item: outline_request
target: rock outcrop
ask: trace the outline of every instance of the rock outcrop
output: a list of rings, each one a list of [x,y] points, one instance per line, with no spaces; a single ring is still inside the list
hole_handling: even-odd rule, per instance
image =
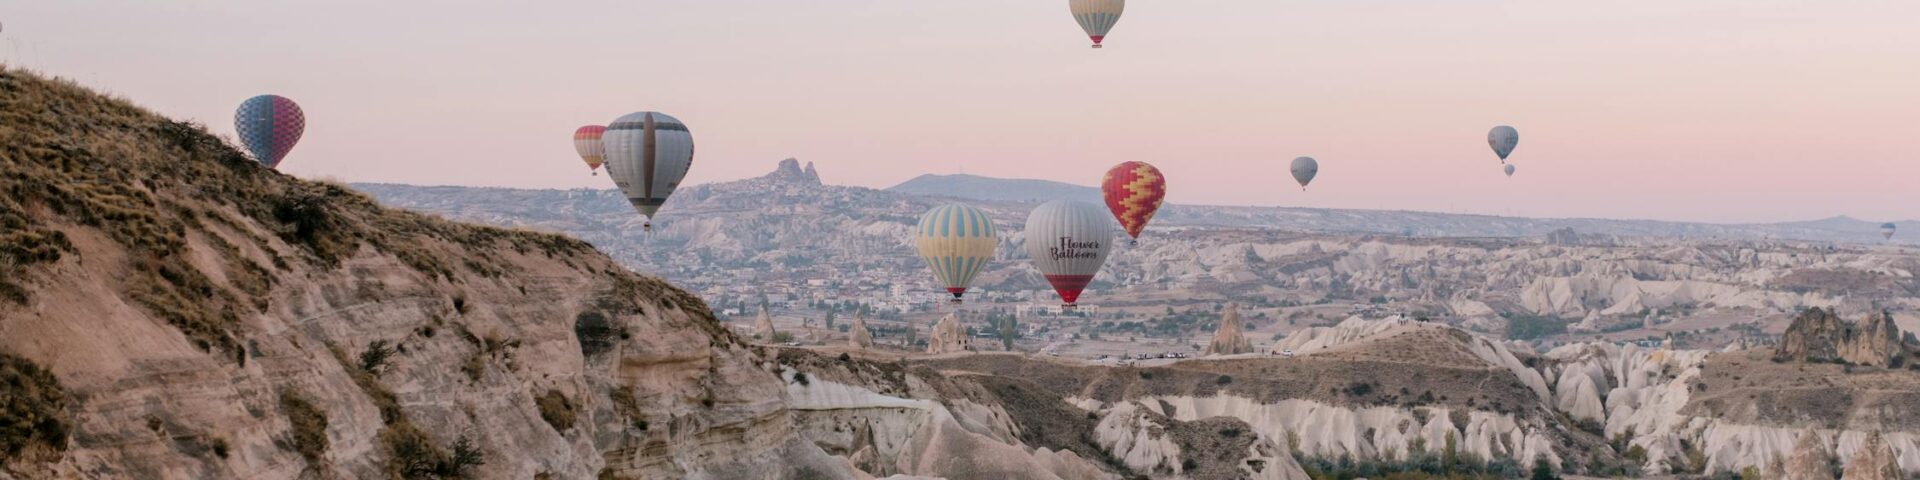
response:
[[[793,158],[789,158],[781,161],[775,171],[764,178],[777,182],[786,182],[810,185],[820,185],[821,181],[812,163],[808,162],[803,169],[798,160]]]
[[[1215,333],[1205,351],[1205,355],[1232,355],[1250,353],[1254,352],[1253,346],[1244,334],[1237,305],[1229,305],[1222,316]]]
[[[850,346],[857,348],[871,348],[873,344],[871,333],[868,329],[862,314],[856,313],[849,327],[849,340]]]
[[[1898,366],[1907,352],[1907,347],[1902,343],[1900,331],[1889,314],[1884,313],[1872,316],[1860,324],[1845,321],[1829,309],[1811,308],[1797,316],[1782,337],[1775,351],[1774,359],[1785,361],[1839,361],[1859,365],[1868,365],[1881,367]]]
[[[927,353],[936,354],[963,352],[970,349],[969,343],[970,341],[956,316],[949,314],[933,326],[928,342]]]
[[[766,306],[763,305],[759,308],[753,328],[753,336],[757,339],[768,342],[773,341],[777,333],[769,312]]]

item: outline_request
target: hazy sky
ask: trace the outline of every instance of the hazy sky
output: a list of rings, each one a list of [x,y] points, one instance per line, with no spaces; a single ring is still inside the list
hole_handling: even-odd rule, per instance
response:
[[[589,177],[568,142],[573,128],[639,110],[663,110],[689,123],[699,145],[690,184],[759,176],[787,156],[817,163],[828,183],[885,187],[924,173],[966,173],[1095,184],[1107,166],[1130,159],[1155,163],[1170,177],[1170,202],[1406,209],[1544,216],[1590,216],[1722,221],[1795,220],[1846,214],[1872,220],[1920,219],[1920,215],[1920,2],[1909,0],[1511,0],[1134,0],[1100,52],[1090,49],[1062,0],[301,1],[11,1],[0,6],[5,61],[77,80],[231,136],[232,109],[250,95],[275,92],[300,102],[309,120],[306,135],[281,168],[296,175],[357,181],[532,187],[611,187],[605,176]],[[1501,122],[1519,127],[1518,176],[1505,179],[1483,137]],[[1294,187],[1285,169],[1297,155],[1315,155],[1323,168],[1310,193]]]

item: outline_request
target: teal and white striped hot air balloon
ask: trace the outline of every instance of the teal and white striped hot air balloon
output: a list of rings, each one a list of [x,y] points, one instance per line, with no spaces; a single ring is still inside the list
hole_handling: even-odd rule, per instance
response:
[[[956,203],[936,207],[922,216],[916,230],[916,244],[919,254],[952,297],[952,303],[961,303],[965,292],[973,280],[993,258],[997,237],[992,221],[984,212],[971,206]]]
[[[1125,0],[1069,0],[1070,10],[1076,20],[1093,42],[1092,48],[1102,48],[1102,41],[1118,21],[1125,6]]]

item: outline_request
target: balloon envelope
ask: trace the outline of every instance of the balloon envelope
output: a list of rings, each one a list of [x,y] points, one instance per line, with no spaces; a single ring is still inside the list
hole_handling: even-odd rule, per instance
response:
[[[1506,176],[1510,177],[1514,175],[1516,168],[1513,164],[1507,164],[1503,167]]]
[[[1125,0],[1069,0],[1070,11],[1076,20],[1093,42],[1093,48],[1101,48],[1102,41],[1118,21],[1125,7]]]
[[[1162,204],[1166,191],[1164,175],[1149,163],[1129,161],[1119,164],[1106,172],[1102,182],[1102,192],[1106,205],[1128,235],[1136,239]]]
[[[236,131],[242,143],[257,161],[269,168],[276,168],[299,140],[304,132],[304,114],[298,105],[290,99],[276,95],[260,95],[245,100],[236,111],[235,119]]]
[[[1501,125],[1493,128],[1488,134],[1488,143],[1503,163],[1507,159],[1517,145],[1519,137],[1516,129],[1510,126]]]
[[[982,210],[958,203],[936,207],[922,216],[916,229],[916,246],[921,257],[957,303],[973,280],[993,258],[997,239],[995,229],[989,217]]]
[[[1890,240],[1892,236],[1894,236],[1897,230],[1897,226],[1892,222],[1881,224],[1880,228],[1884,238]]]
[[[1295,180],[1304,188],[1316,177],[1319,168],[1316,160],[1310,157],[1302,156],[1293,160],[1290,167],[1290,171]]]
[[[1112,241],[1112,223],[1098,207],[1082,202],[1063,200],[1056,200],[1040,205],[1030,215],[1025,226],[1025,247],[1035,265],[1055,289],[1067,307],[1075,306],[1080,294],[1102,267],[1109,253]]]
[[[609,174],[636,210],[650,221],[688,173],[694,154],[694,143],[687,126],[672,116],[656,112],[637,112],[622,117],[609,124],[602,137],[606,165]]]
[[[598,125],[588,125],[577,128],[573,136],[573,142],[577,152],[584,162],[589,166],[590,170],[597,170],[604,161],[604,144],[602,140],[606,127]]]

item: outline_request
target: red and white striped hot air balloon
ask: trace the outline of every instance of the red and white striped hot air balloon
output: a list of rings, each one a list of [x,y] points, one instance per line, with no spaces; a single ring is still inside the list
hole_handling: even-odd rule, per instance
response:
[[[1030,215],[1025,226],[1025,246],[1034,264],[1056,290],[1067,309],[1076,306],[1080,294],[1102,267],[1110,251],[1113,239],[1112,222],[1099,208],[1085,202],[1057,200],[1040,205]]]
[[[602,138],[607,128],[599,125],[587,125],[578,128],[573,135],[573,142],[577,152],[582,159],[597,176],[597,171],[604,162],[604,145]]]

